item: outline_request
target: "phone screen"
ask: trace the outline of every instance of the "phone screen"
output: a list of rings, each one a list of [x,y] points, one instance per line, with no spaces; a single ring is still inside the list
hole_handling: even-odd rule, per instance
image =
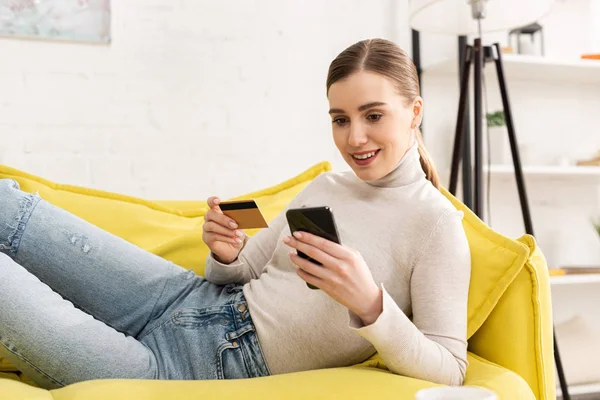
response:
[[[336,243],[340,243],[339,237],[333,215],[329,207],[316,207],[312,208],[290,209],[286,214],[291,233],[298,231],[303,231],[308,232],[320,237],[327,239]],[[298,255],[315,263],[320,265],[320,263],[301,252],[298,252]]]
[[[324,238],[339,244],[341,243],[333,215],[329,207],[325,207],[301,208],[288,210],[286,214],[291,233],[298,231],[308,232],[320,237]],[[318,265],[323,265],[300,251],[297,251],[298,256],[308,260]],[[312,289],[320,289],[317,287],[307,282],[307,286]]]

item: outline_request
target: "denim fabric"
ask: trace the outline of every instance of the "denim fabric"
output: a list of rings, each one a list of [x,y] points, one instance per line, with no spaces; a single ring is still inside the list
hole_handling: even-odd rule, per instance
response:
[[[42,387],[50,389],[85,380],[113,378],[148,379],[225,379],[248,378],[269,375],[241,286],[231,284],[223,286],[213,284],[196,274],[148,252],[77,217],[35,195],[22,192],[14,180],[0,180],[0,354],[11,362]]]

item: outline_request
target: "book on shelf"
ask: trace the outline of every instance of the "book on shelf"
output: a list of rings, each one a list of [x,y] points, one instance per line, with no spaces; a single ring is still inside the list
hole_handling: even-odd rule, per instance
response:
[[[577,274],[600,274],[600,265],[596,266],[593,265],[589,266],[578,266],[574,265],[572,266],[566,265],[568,266],[564,266],[557,268],[550,268],[549,271],[550,276],[576,275]]]

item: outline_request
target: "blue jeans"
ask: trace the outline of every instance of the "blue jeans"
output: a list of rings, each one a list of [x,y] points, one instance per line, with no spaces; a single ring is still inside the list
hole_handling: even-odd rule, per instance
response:
[[[36,195],[23,192],[14,180],[0,180],[0,353],[41,387],[51,389],[86,380],[116,378],[143,379],[229,379],[259,377],[269,375],[241,286],[233,284],[223,286],[213,284],[194,273],[152,254],[49,203]]]

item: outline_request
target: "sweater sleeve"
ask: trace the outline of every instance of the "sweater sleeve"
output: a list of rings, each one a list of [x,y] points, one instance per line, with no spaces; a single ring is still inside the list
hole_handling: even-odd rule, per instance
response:
[[[272,256],[277,244],[278,239],[286,224],[285,209],[270,223],[268,228],[264,228],[252,237],[246,236],[244,245],[237,259],[233,262],[229,264],[224,264],[216,260],[212,252],[208,255],[205,270],[205,278],[209,281],[216,284],[222,285],[230,283],[237,283],[242,284],[248,282],[252,279],[257,279]]]
[[[467,367],[467,343],[466,339],[467,321],[467,305],[471,262],[469,245],[461,222],[463,214],[461,211],[451,211],[440,218],[425,244],[419,257],[414,265],[410,284],[412,308],[412,321],[404,313],[381,284],[383,299],[383,311],[373,324],[365,326],[360,318],[350,311],[349,327],[372,343],[390,370],[397,374],[448,385],[462,385]]]

